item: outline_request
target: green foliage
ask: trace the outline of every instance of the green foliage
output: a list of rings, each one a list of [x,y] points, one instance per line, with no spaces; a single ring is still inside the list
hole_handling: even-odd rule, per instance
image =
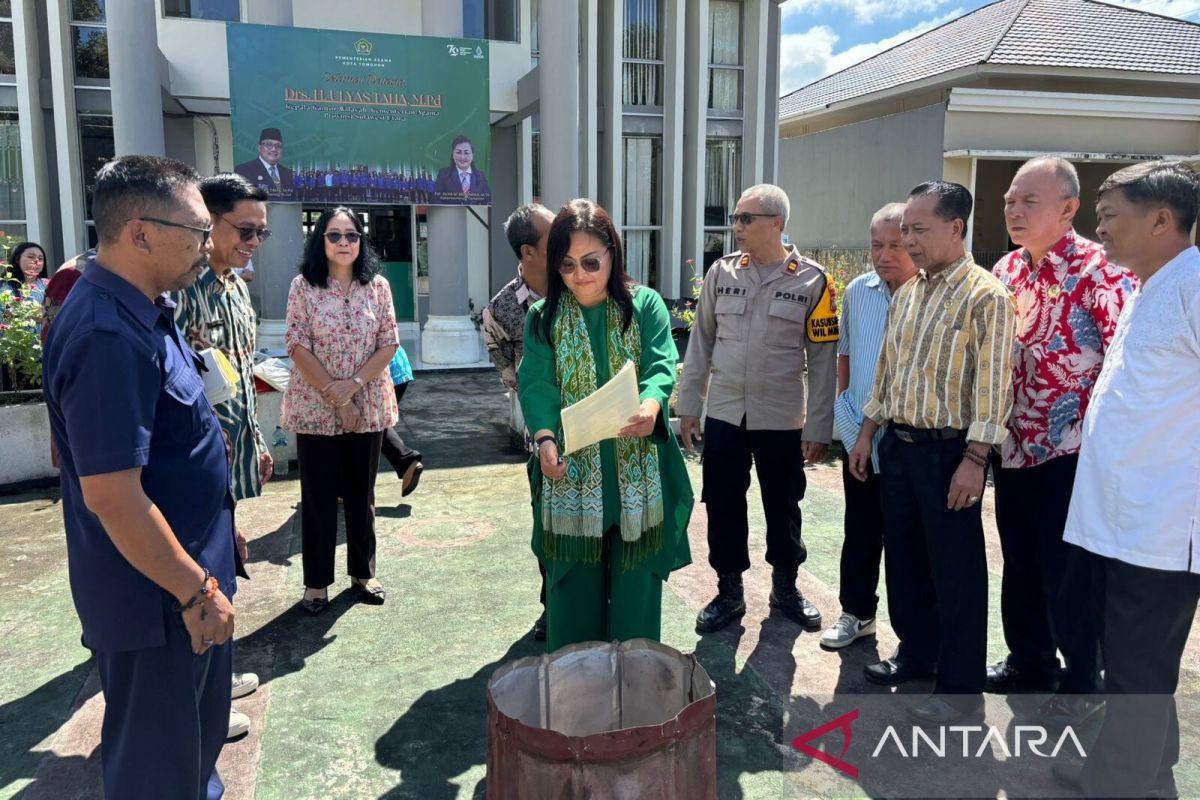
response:
[[[687,259],[685,263],[692,270],[691,283],[691,299],[685,300],[682,309],[677,307],[672,309],[672,316],[682,322],[689,331],[694,324],[697,304],[702,292],[704,277],[696,272],[694,259]]]
[[[35,389],[41,387],[41,369],[42,347],[39,335],[42,309],[39,303],[17,298],[10,289],[4,289],[0,294],[0,363],[8,374],[15,389]]]

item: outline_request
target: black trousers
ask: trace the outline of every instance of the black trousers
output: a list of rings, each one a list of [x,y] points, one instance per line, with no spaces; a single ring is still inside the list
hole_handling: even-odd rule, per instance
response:
[[[881,498],[884,511],[884,557],[888,576],[887,587],[891,622],[900,640],[900,655],[922,665],[937,665],[936,693],[977,694],[983,691],[986,671],[987,575],[980,502],[958,512],[947,508],[950,481],[963,459],[964,439],[918,443],[902,443],[890,426],[880,442]]]
[[[386,459],[397,474],[401,479],[413,463],[421,461],[421,456],[420,452],[408,447],[400,436],[397,425],[384,431],[384,436],[381,448],[381,455]],[[406,383],[398,384],[394,387],[396,399],[398,406],[410,383]]]
[[[348,556],[348,572],[351,577],[365,579],[375,576],[376,539],[374,525],[374,490],[383,432],[330,435],[297,434],[297,449],[301,486],[302,549],[305,587],[325,588],[334,582],[334,562],[337,539],[338,497],[343,499]]]
[[[806,490],[800,430],[746,430],[744,421],[738,426],[708,417],[705,423],[702,469],[703,481],[702,499],[706,506],[708,525],[709,564],[718,574],[739,573],[749,569],[747,501],[752,459],[758,476],[766,522],[767,562],[778,571],[794,574],[808,556],[802,537],[802,522],[799,504]]]
[[[1105,601],[1103,644],[1107,706],[1104,724],[1083,768],[1083,784],[1085,796],[1147,797],[1148,790],[1171,779],[1173,766],[1179,761],[1179,728],[1174,694],[1177,689],[1181,659],[1200,600],[1200,574],[1149,569],[1113,559],[1102,558]]]
[[[879,478],[871,465],[867,465],[868,477],[864,483],[849,473],[847,453],[842,454],[842,474],[845,501],[844,536],[840,560],[840,585],[839,598],[842,610],[862,620],[874,618],[878,604],[877,590],[880,573],[880,562],[883,552],[883,516]]]
[[[1099,652],[1103,606],[1100,590],[1099,562],[1092,553],[1062,540],[1079,456],[1071,454],[1032,467],[995,469],[996,518],[1004,560],[1001,597],[1002,622],[1011,665],[1023,671],[1052,677],[1058,665],[1056,651],[1061,650],[1067,665],[1060,682],[1060,693],[1093,693],[1099,691]]]

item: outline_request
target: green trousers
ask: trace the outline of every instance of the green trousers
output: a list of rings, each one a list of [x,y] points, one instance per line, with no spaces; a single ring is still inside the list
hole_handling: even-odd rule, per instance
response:
[[[661,639],[661,602],[663,581],[644,565],[622,570],[619,545],[616,549],[608,546],[609,541],[620,534],[613,528],[606,533],[606,544],[601,561],[597,564],[575,563],[556,581],[547,581],[547,648],[551,652],[566,645],[586,641],[608,641],[640,638]],[[550,577],[559,571],[547,564]]]

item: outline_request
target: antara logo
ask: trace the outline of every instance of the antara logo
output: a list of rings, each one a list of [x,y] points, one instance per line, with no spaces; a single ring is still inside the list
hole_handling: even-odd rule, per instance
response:
[[[922,755],[940,758],[954,757],[959,749],[951,747],[955,736],[961,741],[961,753],[963,758],[977,758],[993,754],[992,746],[997,747],[1008,758],[1030,754],[1043,758],[1057,758],[1068,742],[1081,760],[1087,757],[1081,743],[1071,726],[1064,727],[1051,751],[1045,752],[1040,748],[1049,741],[1049,734],[1043,726],[1015,725],[1013,746],[1011,750],[1003,730],[994,726],[970,725],[939,726],[933,736],[918,726],[912,726],[908,749],[895,726],[888,725],[869,757],[877,759],[888,744],[903,758],[914,758]],[[854,709],[820,726],[798,736],[792,742],[793,748],[856,779],[860,776],[858,767],[844,760],[853,739],[852,723],[859,718],[859,709]],[[835,730],[842,731],[842,747],[838,757],[818,749],[811,742]],[[981,734],[977,747],[972,747],[972,734]]]

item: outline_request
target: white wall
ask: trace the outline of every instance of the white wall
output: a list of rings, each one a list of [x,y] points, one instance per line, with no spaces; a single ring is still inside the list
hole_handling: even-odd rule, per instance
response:
[[[993,113],[951,111],[946,114],[945,145],[947,150],[968,149],[1041,151],[1075,153],[1079,152],[1195,155],[1200,141],[1200,121],[1076,116],[1058,116],[1045,114]]]
[[[331,30],[345,30],[381,34],[420,35],[422,28],[421,0],[341,0],[335,4],[325,0],[293,0],[293,24],[297,27],[321,28]]]
[[[791,218],[785,230],[800,248],[865,247],[871,214],[887,202],[903,200],[916,184],[943,176],[943,106],[934,106],[862,122],[806,136],[780,140],[778,178],[791,200]]]
[[[169,64],[171,89],[173,96],[212,98],[228,100],[229,96],[228,58],[224,23],[204,20],[191,20],[160,17],[158,21],[158,38],[159,48]]]

